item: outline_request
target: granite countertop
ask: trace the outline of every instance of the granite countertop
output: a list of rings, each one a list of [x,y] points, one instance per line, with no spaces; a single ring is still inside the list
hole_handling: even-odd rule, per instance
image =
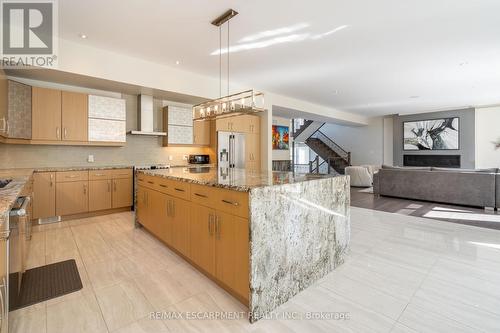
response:
[[[282,185],[332,177],[335,177],[331,175],[296,174],[289,172],[253,171],[245,169],[226,169],[222,171],[216,167],[187,167],[185,168],[176,168],[157,170],[141,170],[140,172],[147,175],[156,176],[203,185],[225,188],[240,191],[247,192],[254,188]]]
[[[12,179],[12,181],[4,187],[0,189],[0,225],[3,225],[5,223],[8,213],[15,203],[17,199],[23,190],[25,186],[32,176],[33,170],[25,169],[21,170],[13,170],[9,171],[5,170],[0,170],[0,179]]]
[[[49,167],[35,168],[34,171],[37,172],[48,172],[69,171],[73,171],[98,170],[119,169],[132,169],[133,167],[134,166],[126,165],[118,165],[114,166],[93,166],[61,167]]]

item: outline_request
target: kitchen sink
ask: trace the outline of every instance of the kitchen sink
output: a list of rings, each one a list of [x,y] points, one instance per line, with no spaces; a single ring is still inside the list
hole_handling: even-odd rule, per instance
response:
[[[12,180],[13,179],[0,179],[0,189],[3,188],[9,184]]]

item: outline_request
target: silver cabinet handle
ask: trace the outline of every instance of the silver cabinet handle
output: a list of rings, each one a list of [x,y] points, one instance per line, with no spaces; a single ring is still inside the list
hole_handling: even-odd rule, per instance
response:
[[[65,140],[67,136],[67,130],[68,129],[64,128],[64,136]]]
[[[172,204],[172,217],[175,217],[175,201],[171,200]]]
[[[167,200],[166,208],[167,212],[167,216],[170,216],[170,202],[171,201]]]
[[[155,184],[154,183],[153,181],[147,181],[147,183],[151,184]]]
[[[83,192],[85,196],[87,192],[87,187],[84,183],[83,186]]]
[[[78,176],[74,175],[67,175],[66,178],[75,178]]]
[[[117,190],[117,182],[115,181],[113,181],[113,184],[114,192],[118,191]]]
[[[221,201],[227,204],[233,205],[235,206],[239,206],[239,203],[238,202],[234,202],[222,199]]]
[[[216,215],[215,218],[215,231],[216,239],[220,239],[220,227],[219,220],[220,220],[218,215]]]
[[[194,195],[200,197],[205,198],[209,198],[207,196],[202,194],[196,193],[194,193]]]
[[[4,289],[6,293],[6,284],[5,277],[2,277],[2,283],[0,286],[0,295],[1,311],[1,317],[0,319],[3,326],[3,321],[4,321],[6,316],[4,315],[6,314],[5,311],[4,298],[2,290],[3,289]]]
[[[163,184],[159,184],[159,186],[164,188],[168,188],[168,186]]]
[[[111,190],[111,184],[109,180],[107,183],[107,191],[110,192]]]
[[[208,224],[207,222],[208,228],[208,234],[211,235],[211,228],[212,214],[209,214],[208,217]]]
[[[185,192],[185,190],[184,189],[174,188],[175,190],[181,192]]]
[[[105,174],[99,173],[93,175],[97,177],[105,176]]]
[[[56,138],[59,139],[60,139],[60,128],[58,127],[56,127]]]

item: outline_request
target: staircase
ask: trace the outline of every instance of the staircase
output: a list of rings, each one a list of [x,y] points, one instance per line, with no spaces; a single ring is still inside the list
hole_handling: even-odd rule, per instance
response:
[[[304,143],[318,155],[316,159],[310,162],[309,171],[312,173],[319,173],[327,164],[327,173],[330,173],[332,167],[337,173],[344,174],[345,172],[345,168],[351,165],[351,153],[346,151],[332,140],[320,130],[321,126],[319,126],[310,136],[305,139]],[[312,127],[315,122],[306,120],[303,125],[298,128],[293,134],[294,139],[298,139],[301,134],[305,132],[308,127]]]

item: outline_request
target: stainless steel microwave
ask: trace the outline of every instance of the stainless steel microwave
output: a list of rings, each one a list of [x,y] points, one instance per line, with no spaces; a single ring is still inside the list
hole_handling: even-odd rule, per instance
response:
[[[209,164],[210,162],[210,160],[209,155],[189,155],[189,163],[192,164]]]

